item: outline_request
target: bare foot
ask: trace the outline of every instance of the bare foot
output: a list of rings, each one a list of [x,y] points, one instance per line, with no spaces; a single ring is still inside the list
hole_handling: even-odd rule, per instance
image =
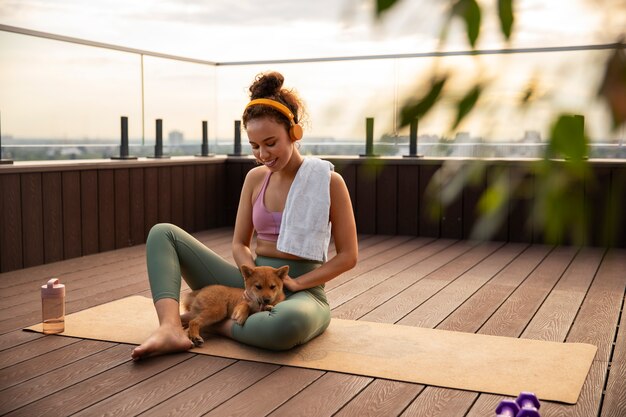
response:
[[[131,357],[135,361],[149,357],[169,353],[185,351],[193,348],[193,344],[182,327],[165,325],[161,325],[146,341],[132,351]]]

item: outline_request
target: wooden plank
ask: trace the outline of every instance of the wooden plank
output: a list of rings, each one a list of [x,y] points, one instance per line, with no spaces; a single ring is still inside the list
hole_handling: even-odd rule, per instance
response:
[[[366,281],[374,282],[378,279],[378,283],[363,291],[363,283],[360,283],[360,294],[349,295],[345,302],[337,306],[337,300],[342,294],[331,295],[332,316],[336,318],[351,319],[359,319],[372,312],[379,307],[384,309],[392,306],[383,307],[393,298],[420,280],[423,276],[414,274],[420,269],[420,262],[428,262],[428,258],[435,256],[446,248],[451,245],[452,241],[444,241],[431,243],[412,251],[381,267],[372,267],[371,271],[365,275]],[[372,316],[367,320],[375,320]]]
[[[262,380],[256,383],[209,412],[205,416],[241,416],[266,415],[282,405],[285,400],[298,393],[323,375],[324,371],[286,367],[281,367],[271,374]],[[280,396],[275,394],[280,392]]]
[[[436,238],[440,236],[440,218],[433,218],[431,208],[433,204],[439,204],[440,196],[440,191],[438,188],[431,193],[427,194],[428,187],[435,173],[440,167],[435,165],[419,165],[419,195],[418,199],[420,203],[419,206],[419,236],[435,237]]]
[[[62,173],[62,190],[63,232],[63,239],[64,259],[78,257],[82,255],[81,235],[81,198],[80,175],[80,171],[67,171]]]
[[[332,415],[341,409],[345,403],[351,399],[370,383],[373,379],[360,376],[332,373],[330,371],[310,385],[304,390],[294,396],[279,408],[269,415],[273,417],[286,416],[292,417],[303,416],[313,416]]]
[[[220,209],[220,189],[217,184],[219,166],[214,164],[206,165],[206,176],[207,180],[206,189],[206,228],[211,229],[219,226],[219,217],[218,212]]]
[[[377,233],[382,234],[393,235],[397,234],[398,204],[398,171],[395,165],[382,164],[377,167],[376,178],[376,229]]]
[[[44,253],[43,212],[42,189],[42,178],[40,173],[26,173],[21,175],[21,198],[22,222],[23,262],[23,266],[27,267],[44,264]]]
[[[353,211],[356,212],[357,181],[356,178],[356,166],[357,165],[353,164],[344,163],[335,165],[335,169],[343,178],[350,195],[351,201],[353,207]]]
[[[471,405],[473,399],[477,396],[474,392],[427,387],[431,389],[425,389],[406,409],[400,416],[406,417],[420,415],[432,417],[464,416]]]
[[[158,188],[159,192],[157,201],[158,213],[158,223],[171,223],[171,206],[172,202],[171,195],[171,168],[166,166],[162,166],[158,168]]]
[[[195,201],[196,206],[194,211],[195,217],[195,230],[205,230],[207,227],[207,206],[206,202],[207,196],[207,176],[206,165],[197,165],[195,168],[195,192],[196,196]]]
[[[514,194],[511,196],[508,227],[508,235],[509,241],[518,242],[524,242],[528,243],[532,241],[532,228],[533,230],[532,217],[533,203],[535,182],[532,174],[525,168],[517,166],[510,166],[510,180],[512,187],[516,187],[517,191],[512,190]]]
[[[550,251],[551,247],[540,245],[529,247],[498,273],[487,283],[472,295],[441,323],[437,327],[438,329],[472,333],[477,332],[480,328],[511,295],[518,287],[538,266]],[[507,249],[506,245],[499,250]],[[499,251],[495,253],[496,257],[500,252]]]
[[[183,166],[173,166],[171,169],[171,182],[172,188],[171,192],[172,202],[172,223],[182,228],[184,225],[184,198],[183,194],[184,190]]]
[[[29,381],[26,387],[18,385],[3,391],[8,395],[0,400],[0,412],[10,416],[31,416],[70,415],[134,385],[191,357],[190,353],[163,356],[156,361],[146,361],[140,364],[134,364],[129,358],[129,345],[118,345],[112,348],[48,373]]]
[[[357,188],[355,209],[356,225],[359,233],[376,233],[376,213],[377,189],[376,184],[377,180],[376,175],[376,166],[372,164],[363,164],[356,167]]]
[[[0,233],[0,272],[12,271],[23,267],[22,222],[21,197],[21,191],[20,176],[17,174],[4,174],[0,176],[0,187],[2,191],[0,194],[0,221],[2,225],[2,233]]]
[[[275,371],[278,367],[274,365],[241,361],[238,361],[232,365],[194,385],[193,389],[186,390],[162,403],[150,410],[151,415],[193,416],[203,415],[231,398],[263,378]]]
[[[506,300],[491,317],[489,321],[480,329],[480,333],[492,335],[518,337],[526,327],[529,321],[547,298],[556,283],[567,268],[577,252],[575,248],[567,247],[556,247],[543,261]]]
[[[340,417],[355,417],[353,416],[366,417],[393,416],[400,415],[405,408],[411,403],[424,387],[423,385],[407,383],[389,380],[376,379],[364,389],[340,410],[335,416]]]
[[[157,168],[151,167],[144,170],[144,227],[144,234],[146,239],[152,226],[158,223],[158,201],[160,197],[159,193],[158,178],[158,172]]]
[[[626,248],[626,216],[623,215],[626,210],[626,167],[621,167],[615,167],[612,169],[611,188],[611,201],[614,218],[615,220],[612,225],[612,230],[614,230],[614,237],[611,241],[615,247]]]
[[[495,186],[501,194],[506,189],[508,193],[511,190],[510,167],[506,165],[495,164],[488,166],[486,179],[488,188]],[[491,240],[502,241],[508,241],[509,239],[508,228],[509,230],[510,201],[506,198],[503,209],[504,212],[501,218],[502,222],[499,226],[495,228],[494,233],[490,238]],[[505,188],[503,190],[500,186]]]
[[[463,236],[463,195],[462,190],[450,201],[446,201],[444,195],[453,194],[451,190],[455,183],[447,181],[442,187],[440,193],[442,204],[442,211],[440,221],[441,232],[440,236],[444,238],[455,239],[461,239]],[[449,170],[457,170],[460,172],[464,172],[468,170],[468,165],[458,161],[446,161],[442,169],[442,173]]]
[[[424,246],[428,242],[421,238],[413,239],[412,245],[399,245],[398,247],[387,250],[369,258],[362,263],[367,272],[359,274],[353,279],[327,291],[327,296],[332,307],[335,308],[362,294],[362,293],[380,285],[387,279],[413,266],[418,262],[431,254],[436,250],[436,246]]]
[[[225,195],[226,199],[224,207],[225,209],[225,216],[226,224],[231,226],[234,225],[239,199],[239,192],[233,192],[233,190],[241,190],[244,178],[242,175],[242,164],[232,161],[234,162],[227,161],[225,174],[226,178],[226,183],[225,190],[227,190]]]
[[[462,239],[469,239],[472,235],[473,229],[481,214],[478,207],[478,203],[486,188],[486,177],[485,172],[486,168],[483,163],[476,163],[465,168],[469,170],[467,175],[471,175],[474,179],[470,179],[463,189],[462,194]]]
[[[225,175],[226,169],[224,163],[219,165],[212,165],[214,172],[213,185],[214,183],[214,197],[211,199],[211,203],[215,205],[215,223],[213,226],[209,225],[209,227],[221,227],[226,226],[224,208],[226,199],[225,194],[227,190],[225,186]]]
[[[495,409],[493,397],[503,400],[503,397],[483,394],[479,396],[475,393],[469,393],[450,395],[454,391],[428,386],[412,406],[427,410],[428,415],[465,415],[471,406],[473,415],[479,408],[483,414],[486,408],[484,403],[489,403],[491,408],[490,414]],[[561,286],[565,290],[569,287],[573,289],[578,289],[584,286],[585,279],[589,279],[589,273],[593,267],[581,272],[579,266],[586,262],[593,263],[594,253],[585,254],[579,259],[575,257],[574,263],[569,264],[567,252],[558,253],[550,258],[555,264],[543,266],[542,270],[535,270],[534,276],[526,280],[525,284],[537,292],[534,296],[541,299],[543,291],[538,284],[532,284],[532,278],[541,276],[548,277],[548,270],[559,271],[567,265],[567,269],[557,286]],[[490,325],[500,320],[499,314],[493,314],[485,326],[481,328],[480,333],[486,333],[499,335],[520,336],[513,331],[522,332],[522,326],[532,318],[530,327],[534,323],[546,323],[540,317],[546,313],[553,314],[554,310],[550,307],[546,308],[552,301],[547,300],[541,306],[536,313],[531,309],[525,310],[518,308],[515,313],[519,315],[520,326],[514,326],[510,328],[506,328]],[[523,333],[525,337],[545,339],[547,334],[537,334],[537,331],[542,332],[539,324],[529,331],[527,326]],[[577,305],[573,304],[568,310],[572,312],[577,311]],[[481,325],[477,323],[465,323],[464,327]],[[549,293],[552,288],[547,282],[544,288]],[[554,293],[550,293],[547,298],[553,297]],[[564,327],[570,328],[564,320]],[[433,405],[433,399],[436,399],[437,403]],[[565,335],[561,332],[563,339]]]
[[[87,255],[99,252],[99,207],[98,200],[99,196],[98,189],[98,171],[93,170],[81,171],[81,226],[82,254]]]
[[[211,357],[204,355],[197,355],[152,377],[125,389],[73,415],[78,416],[115,415],[137,415],[150,409],[149,413],[153,413],[152,408],[167,399],[189,388],[233,363],[235,361],[223,358]]]
[[[579,308],[598,269],[603,255],[603,250],[594,248],[583,248],[579,252],[533,318],[524,331],[521,337],[552,341],[564,341],[578,312]]]
[[[626,297],[622,301],[622,309],[619,328],[615,342],[615,349],[614,351],[606,389],[606,393],[602,407],[602,417],[622,417],[626,411],[626,384],[623,382],[626,381],[626,308],[624,308]],[[622,261],[625,253],[622,250]],[[623,267],[620,271],[623,277]]]
[[[116,169],[114,172],[114,208],[115,212],[114,216],[115,248],[123,248],[131,245],[130,234],[130,182],[128,169]]]
[[[183,206],[184,216],[183,229],[190,233],[195,230],[195,168],[192,166],[185,166],[183,170],[184,179],[183,190],[183,199],[184,197]]]
[[[450,246],[450,242],[442,239],[433,243],[431,248],[436,250],[433,254],[392,277],[388,284],[398,289],[395,295],[389,298],[383,303],[374,307],[371,311],[363,316],[362,320],[388,323],[396,323],[417,306],[426,300],[458,276],[459,267],[448,263],[476,247],[474,243],[460,242]],[[375,289],[383,294],[389,290]],[[457,271],[457,275],[448,275],[449,273]],[[435,275],[431,276],[436,271]]]
[[[46,337],[45,335],[37,333],[21,331],[21,329],[13,332],[5,333],[0,335],[0,352],[10,348],[29,343],[34,340],[41,338]]]
[[[613,344],[623,304],[624,290],[626,286],[626,276],[623,272],[626,267],[626,251],[615,251],[605,256],[577,314],[566,341],[574,343],[590,343],[595,345],[599,348],[594,361],[594,366],[584,385],[578,402],[572,406],[551,403],[547,403],[543,408],[548,414],[580,416],[597,415],[599,410],[602,406],[603,412],[614,413],[618,410],[619,406],[615,408],[610,397],[616,398],[618,403],[626,404],[626,396],[619,400],[620,395],[614,395],[613,389],[620,390],[619,386],[611,385],[611,377],[619,376],[614,373],[615,367],[611,365],[608,377],[607,393],[603,403],[602,397],[605,386],[607,366],[610,360],[615,364],[620,362],[613,353]],[[626,408],[621,408],[622,413]]]
[[[398,212],[397,227],[398,233],[415,236],[418,235],[419,177],[419,168],[415,165],[401,165],[397,167],[398,171],[398,192],[397,196],[398,206]]]
[[[137,245],[145,242],[145,219],[144,190],[144,170],[140,168],[132,168],[129,170],[130,194],[130,229],[129,234],[131,245]]]
[[[60,172],[47,172],[42,174],[42,194],[43,216],[44,248],[44,263],[48,263],[58,261],[64,259],[63,246],[63,212],[62,189],[62,177]]]
[[[98,170],[98,186],[99,234],[99,251],[115,250],[115,197],[114,170]]]
[[[0,369],[5,369],[31,359],[45,354],[78,342],[76,339],[54,336],[50,336],[48,337],[41,337],[30,342],[12,347],[3,351],[0,357]]]
[[[57,348],[45,354],[39,355],[19,363],[0,370],[0,390],[6,389],[65,366],[89,356],[109,348],[115,344],[107,342],[87,340]]]
[[[447,277],[450,282],[435,295],[417,307],[397,323],[411,326],[434,328],[453,313],[462,303],[501,271],[505,267],[520,253],[524,246],[520,245],[508,245],[497,251],[501,244],[497,242],[489,242],[473,249],[444,267],[428,278],[428,280]],[[455,271],[447,271],[453,267],[455,267]],[[459,278],[451,280],[455,276]],[[458,274],[462,271],[462,276]]]
[[[400,247],[405,242],[412,239],[407,236],[382,236],[378,235],[376,238],[370,239],[366,242],[359,241],[359,261],[355,267],[326,283],[325,290],[328,292],[339,286],[340,286],[364,273],[367,273],[373,267],[380,266],[379,262],[386,262],[390,259],[394,259],[396,255],[387,251]],[[431,241],[427,239],[415,239],[416,242],[415,249]],[[408,246],[413,248],[413,245]]]

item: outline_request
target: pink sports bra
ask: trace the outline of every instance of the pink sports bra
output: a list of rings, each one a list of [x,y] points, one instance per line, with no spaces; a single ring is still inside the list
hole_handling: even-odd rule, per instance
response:
[[[276,242],[278,239],[282,217],[282,212],[272,212],[268,211],[264,203],[264,197],[267,185],[272,173],[271,171],[267,173],[261,189],[253,205],[252,212],[252,219],[254,227],[257,232],[257,236],[259,239]]]

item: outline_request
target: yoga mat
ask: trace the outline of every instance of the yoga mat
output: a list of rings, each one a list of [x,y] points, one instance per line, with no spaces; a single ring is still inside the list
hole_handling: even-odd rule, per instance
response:
[[[330,326],[324,333],[306,344],[285,352],[276,352],[250,347],[219,336],[209,337],[201,348],[193,348],[192,352],[230,358],[353,374],[465,390],[515,396],[522,391],[532,391],[541,399],[572,404],[576,402],[597,350],[594,345],[575,343],[562,343],[475,334],[360,321],[332,319]],[[157,328],[158,321],[151,299],[135,295],[66,316],[66,331],[61,335],[139,345]],[[41,332],[42,328],[40,324],[24,329]]]

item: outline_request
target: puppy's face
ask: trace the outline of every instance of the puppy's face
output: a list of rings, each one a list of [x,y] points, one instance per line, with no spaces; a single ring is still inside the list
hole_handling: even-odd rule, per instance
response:
[[[271,305],[275,303],[283,292],[283,283],[282,278],[288,274],[289,266],[284,266],[277,269],[267,266],[262,266],[251,268],[244,265],[241,269],[244,279],[246,288],[250,296],[254,298],[260,305]]]

